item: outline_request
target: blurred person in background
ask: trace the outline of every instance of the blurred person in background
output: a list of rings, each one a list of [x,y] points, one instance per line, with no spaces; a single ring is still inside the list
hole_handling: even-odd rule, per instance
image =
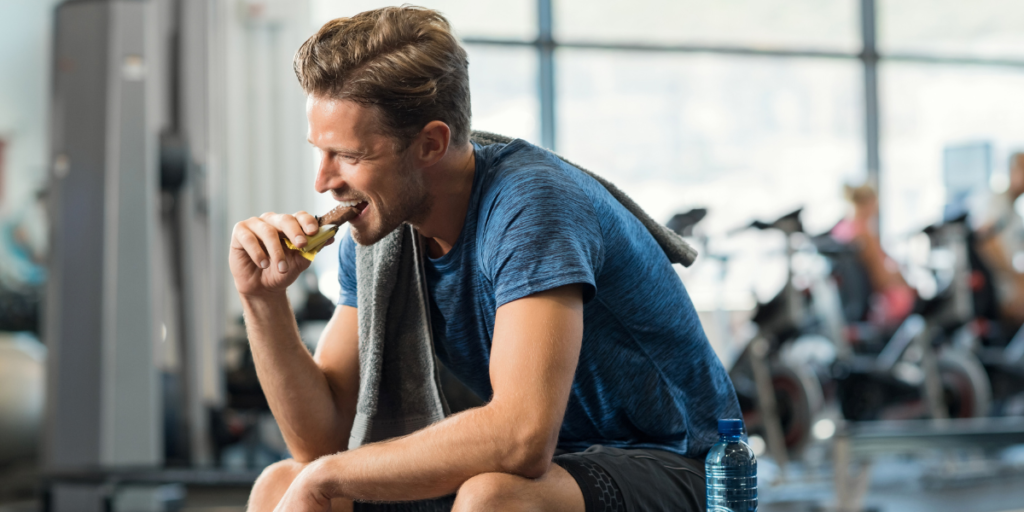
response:
[[[878,200],[876,191],[869,183],[856,187],[844,186],[845,199],[851,204],[849,214],[832,229],[831,234],[833,238],[842,243],[854,246],[870,283],[871,295],[866,321],[883,330],[890,330],[896,327],[913,312],[917,297],[916,291],[907,284],[900,271],[899,265],[887,255],[881,245],[877,229],[878,223]]]
[[[39,333],[39,309],[47,274],[45,264],[47,236],[46,211],[42,201],[43,195],[38,193],[35,200],[12,212],[0,216],[0,331],[29,331]]]
[[[1024,152],[1017,152],[1010,157],[1009,180],[1007,190],[992,195],[978,225],[977,249],[982,259],[992,273],[1000,314],[1005,322],[1014,326],[1024,325],[1024,260],[1024,221],[1015,208],[1015,203],[1024,192]]]
[[[8,214],[0,216],[0,288],[17,290],[27,287],[38,287],[44,284],[46,275],[45,264],[46,239],[47,231],[45,206],[42,200],[43,195],[38,193],[35,200]]]

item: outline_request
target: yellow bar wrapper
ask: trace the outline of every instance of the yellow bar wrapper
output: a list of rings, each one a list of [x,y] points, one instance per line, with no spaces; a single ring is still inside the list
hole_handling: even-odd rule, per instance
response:
[[[315,256],[328,240],[335,235],[339,228],[338,226],[331,224],[321,226],[318,233],[312,236],[307,239],[307,245],[303,248],[299,248],[293,245],[289,239],[284,239],[285,245],[290,249],[296,250],[300,252],[304,258],[312,262]]]

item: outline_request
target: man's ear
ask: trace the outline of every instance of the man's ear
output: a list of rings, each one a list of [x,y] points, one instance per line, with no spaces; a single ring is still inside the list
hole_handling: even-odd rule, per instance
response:
[[[426,124],[421,131],[417,138],[416,158],[420,167],[428,167],[433,165],[443,158],[446,154],[449,148],[451,132],[447,124],[437,119]]]

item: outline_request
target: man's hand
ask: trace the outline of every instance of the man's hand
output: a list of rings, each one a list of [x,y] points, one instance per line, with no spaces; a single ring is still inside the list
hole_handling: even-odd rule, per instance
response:
[[[275,508],[273,512],[331,512],[331,499],[324,491],[316,480],[318,471],[322,473],[323,469],[318,467],[321,465],[315,462],[306,466],[294,480]]]
[[[319,228],[315,216],[301,210],[293,215],[268,212],[237,223],[234,227],[230,244],[229,265],[238,292],[243,295],[258,295],[285,291],[310,264],[299,252],[286,249],[281,238],[282,232],[297,247],[304,247],[307,243],[307,237],[316,234]]]

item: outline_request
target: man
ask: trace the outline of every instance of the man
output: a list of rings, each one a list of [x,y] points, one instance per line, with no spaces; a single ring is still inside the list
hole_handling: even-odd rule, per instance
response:
[[[1014,207],[1016,201],[1024,192],[1024,152],[1017,152],[1010,157],[1009,184],[1005,192],[993,195],[987,207],[988,210],[979,229],[979,243],[977,248],[984,261],[992,271],[1000,315],[1008,323],[1019,327],[1024,321],[1024,273],[1017,258],[1024,257],[1024,223]]]
[[[311,358],[300,341],[284,290],[309,263],[280,244],[282,233],[300,248],[316,230],[316,219],[305,211],[290,215],[268,213],[235,225],[229,262],[242,301],[257,372],[294,459],[269,466],[257,481],[250,497],[249,510],[351,510],[352,501],[405,501],[454,495],[454,510],[704,510],[703,457],[716,438],[716,419],[740,415],[732,384],[710,347],[687,295],[664,253],[638,220],[593,179],[544,150],[520,140],[481,147],[471,143],[467,61],[446,20],[434,11],[408,7],[383,9],[329,22],[300,48],[295,58],[295,71],[308,97],[309,140],[322,154],[315,189],[363,209],[340,244],[341,301]],[[410,435],[347,450],[359,384],[355,260],[355,244],[372,245],[406,222],[427,241],[426,269],[437,358],[488,403],[454,415]]]

